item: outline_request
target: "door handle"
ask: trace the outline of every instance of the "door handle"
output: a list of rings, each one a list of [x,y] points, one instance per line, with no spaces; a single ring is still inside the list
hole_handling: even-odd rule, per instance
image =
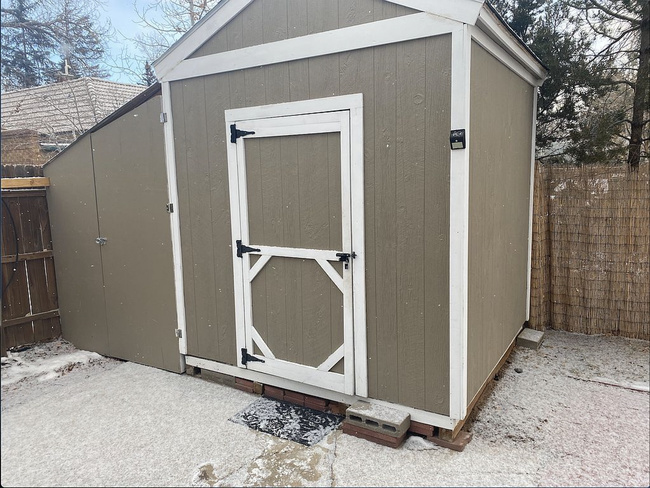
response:
[[[108,239],[105,237],[97,237],[95,240],[95,242],[101,246],[106,245]]]

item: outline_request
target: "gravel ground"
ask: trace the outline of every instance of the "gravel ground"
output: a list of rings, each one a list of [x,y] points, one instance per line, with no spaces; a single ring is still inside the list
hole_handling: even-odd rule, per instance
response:
[[[650,486],[648,373],[650,354],[648,342],[549,331],[540,351],[517,348],[466,426],[475,436],[462,454],[444,449],[413,436],[397,451],[335,432],[313,447],[307,447],[260,433],[226,420],[258,397],[214,383],[79,351],[61,340],[13,355],[2,363],[1,486],[480,486]]]

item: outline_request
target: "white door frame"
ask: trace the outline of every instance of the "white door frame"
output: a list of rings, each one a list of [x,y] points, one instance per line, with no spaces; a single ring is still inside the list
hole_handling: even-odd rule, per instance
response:
[[[317,381],[326,388],[367,398],[367,356],[365,306],[365,267],[363,153],[363,129],[362,94],[351,95],[229,110],[225,110],[226,128],[229,135],[231,124],[236,124],[238,130],[251,131],[256,133],[244,137],[249,138],[313,133],[340,132],[342,147],[349,147],[349,151],[342,151],[342,158],[349,158],[349,173],[342,172],[341,187],[342,195],[350,195],[350,200],[342,202],[342,220],[350,225],[343,225],[343,245],[351,241],[351,249],[343,249],[343,252],[355,251],[356,257],[351,264],[354,271],[353,278],[345,279],[346,274],[339,280],[336,273],[327,262],[337,260],[336,251],[302,250],[290,249],[292,257],[297,252],[317,261],[343,293],[344,300],[349,300],[348,309],[352,308],[352,317],[343,320],[352,321],[352,326],[345,328],[344,345],[318,368],[298,367],[292,363],[273,359],[274,374],[301,382]],[[237,351],[246,348],[252,353],[252,334],[246,334],[245,323],[251,323],[249,301],[250,283],[270,256],[287,254],[287,249],[260,245],[248,242],[248,222],[245,173],[245,159],[243,137],[234,142],[227,144],[229,187],[238,189],[237,194],[231,191],[230,197],[233,249],[236,332]],[[255,244],[263,258],[251,269],[248,253],[241,258],[237,258],[234,243],[239,238],[247,245]],[[334,375],[326,371],[335,364],[329,364],[342,352],[346,360],[346,370],[353,369],[354,374],[346,374],[341,383],[331,380]],[[249,361],[248,369],[264,371],[258,364]],[[243,368],[242,359],[238,353],[237,365]],[[262,344],[261,338],[256,337],[255,344]],[[342,160],[343,167],[348,161]]]

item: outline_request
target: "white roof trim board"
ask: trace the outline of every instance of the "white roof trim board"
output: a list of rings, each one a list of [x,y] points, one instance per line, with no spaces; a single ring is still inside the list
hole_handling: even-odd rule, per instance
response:
[[[250,4],[254,0],[223,0],[166,51],[160,58],[153,63],[158,78],[162,81],[178,80],[241,68],[233,64],[226,69],[223,65],[215,65],[215,61],[227,61],[214,58],[228,53],[222,53],[189,60],[187,58]],[[414,9],[438,18],[442,25],[464,24],[478,27],[482,30],[520,63],[538,80],[544,80],[546,71],[539,61],[527,50],[490,10],[483,0],[386,0],[393,3]],[[281,49],[288,40],[267,44],[267,48],[256,54],[256,46],[239,50],[241,55],[259,57],[268,54],[270,45]],[[362,25],[295,38],[307,43],[311,38],[324,34],[335,37],[337,32],[368,28]],[[379,45],[399,41],[396,36],[386,31],[386,40],[377,35],[369,45]],[[267,60],[262,58],[255,61],[255,66],[280,62],[274,58]],[[300,57],[328,54],[320,52],[313,54],[306,52]],[[433,29],[429,35],[438,35],[442,33],[439,29]],[[330,52],[342,52],[340,47]],[[421,35],[409,38],[427,37]],[[456,29],[450,27],[448,33]],[[411,15],[403,18],[415,17]]]

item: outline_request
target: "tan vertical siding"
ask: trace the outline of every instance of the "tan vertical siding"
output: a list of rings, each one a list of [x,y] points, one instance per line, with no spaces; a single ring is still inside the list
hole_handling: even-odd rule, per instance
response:
[[[471,87],[470,168],[469,277],[468,344],[468,400],[472,400],[525,321],[530,175],[533,87],[512,72],[478,45],[472,43]]]
[[[197,166],[195,154],[204,150],[193,146],[225,140],[224,109],[363,92],[364,109],[366,264],[369,396],[439,413],[448,414],[448,296],[449,160],[451,35],[437,37],[205,77],[203,85],[191,80],[172,82],[172,96],[185,279],[189,353],[231,364],[235,362],[233,291],[223,297],[224,320],[215,331],[197,311],[206,309],[209,293],[197,294],[197,289],[210,286],[207,281],[214,280],[216,290],[232,290],[231,242],[215,245],[216,236],[230,236],[230,223],[227,214],[227,179],[217,180],[214,174],[225,175],[227,163],[225,147],[220,141],[208,164],[212,193],[199,186],[205,166]],[[213,218],[216,207],[223,219],[212,219],[212,237],[196,249],[193,242],[204,220],[201,216],[211,207]],[[208,333],[229,338],[230,351],[204,347],[198,337]],[[373,14],[382,18],[403,10],[387,2]],[[210,103],[210,112],[201,116],[187,107]],[[205,141],[193,135],[205,132],[205,116],[211,117]],[[214,250],[214,268],[206,266],[208,250]],[[364,10],[358,9],[354,18],[371,20]],[[242,39],[234,28],[229,29],[228,39]]]
[[[168,191],[164,155],[163,127],[160,123],[160,97],[156,96],[94,132],[84,136],[44,168],[52,183],[48,196],[57,269],[57,279],[64,337],[80,348],[148,365],[179,372],[180,361],[175,330],[177,326],[169,216],[166,210]],[[107,244],[101,248],[95,241],[98,236],[107,237]]]
[[[156,96],[91,135],[95,171],[100,233],[109,240],[102,250],[110,355],[123,359],[179,372],[180,360],[175,330],[177,326],[170,227],[166,206],[168,201],[167,178],[165,167],[163,130],[159,120],[161,104],[160,97]]]
[[[76,347],[109,355],[109,347],[103,287],[102,266],[100,248],[95,242],[95,238],[99,235],[91,141],[89,134],[81,138],[62,155],[44,168],[44,174],[50,178],[51,186],[47,192],[57,280],[57,285],[63,337],[72,342]]]
[[[192,58],[229,51],[235,49],[257,45],[336,29],[416,13],[417,11],[381,0],[255,0],[223,29],[208,40],[189,57]],[[233,30],[238,32],[234,35],[240,39],[233,39]]]

